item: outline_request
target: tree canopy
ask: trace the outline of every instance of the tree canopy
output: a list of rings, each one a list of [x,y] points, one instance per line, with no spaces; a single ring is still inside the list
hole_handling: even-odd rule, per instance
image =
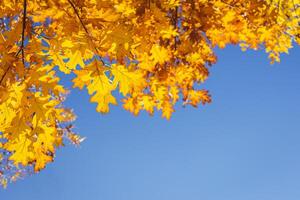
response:
[[[211,102],[211,98],[207,90],[201,87],[209,75],[209,67],[216,62],[215,47],[224,48],[228,45],[239,45],[243,51],[250,49],[264,49],[272,62],[280,62],[280,53],[288,53],[293,44],[300,43],[300,0],[137,0],[0,0],[0,182],[5,186],[8,181],[13,181],[25,174],[37,172],[53,161],[56,149],[64,144],[66,138],[77,145],[83,139],[72,131],[72,121],[76,118],[71,109],[65,107],[63,103],[69,91],[60,81],[60,73],[74,75],[73,87],[87,90],[92,102],[97,104],[97,112],[108,113],[111,105],[122,104],[123,108],[137,116],[143,109],[151,115],[158,110],[164,118],[170,119],[176,103],[194,106]],[[123,98],[117,100],[113,91],[118,91]]]

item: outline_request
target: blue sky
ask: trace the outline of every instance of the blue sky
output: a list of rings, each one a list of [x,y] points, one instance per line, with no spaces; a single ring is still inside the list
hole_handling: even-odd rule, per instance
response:
[[[90,103],[86,92],[72,91],[67,102],[68,106],[73,107],[78,116],[76,123],[76,131],[87,137],[79,149],[69,145],[58,151],[55,161],[39,174],[27,178],[11,185],[5,190],[0,190],[0,200],[54,200],[189,200],[300,200],[300,69],[299,65],[300,47],[291,50],[290,55],[284,55],[280,64],[270,65],[266,55],[262,52],[247,51],[242,53],[238,48],[230,47],[223,50],[218,50],[218,63],[211,68],[211,75],[205,86],[213,96],[213,103],[197,109],[178,106],[176,112],[170,121],[160,118],[159,114],[151,117],[144,113],[137,118],[119,107],[113,107],[109,114],[101,115],[95,111],[96,105]]]

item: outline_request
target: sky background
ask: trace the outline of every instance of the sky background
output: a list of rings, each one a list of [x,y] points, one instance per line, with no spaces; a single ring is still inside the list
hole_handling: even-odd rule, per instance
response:
[[[71,145],[59,149],[54,162],[40,173],[9,185],[6,190],[0,189],[0,200],[114,200],[300,200],[300,68],[299,63],[300,47],[291,50],[290,55],[284,55],[280,64],[270,65],[266,53],[253,51],[241,52],[238,48],[230,47],[217,52],[219,62],[211,68],[211,74],[205,86],[213,95],[213,103],[196,108],[178,106],[170,121],[161,118],[158,112],[153,118],[144,112],[137,117],[119,107],[112,107],[110,114],[102,115],[95,111],[96,105],[90,103],[87,93],[73,90],[66,103],[70,108],[71,106],[79,117],[75,123],[76,131],[87,138],[78,149]]]

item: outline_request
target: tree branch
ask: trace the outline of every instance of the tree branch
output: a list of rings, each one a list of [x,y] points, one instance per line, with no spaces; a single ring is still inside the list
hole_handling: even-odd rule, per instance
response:
[[[21,45],[19,50],[16,54],[15,56],[17,57],[21,52],[22,54],[22,62],[25,68],[25,57],[24,48],[25,34],[26,26],[27,10],[27,0],[24,0],[23,3],[23,10],[22,27],[22,34]],[[1,85],[8,72],[11,67],[11,65],[9,65],[6,70],[2,76],[0,80],[0,85]]]
[[[72,1],[73,0],[68,0],[69,3],[73,9],[76,15],[80,22],[80,23],[85,31],[92,44],[94,49],[95,49],[96,53],[97,54],[98,54],[103,65],[105,65],[104,61],[102,59],[99,54],[97,47],[94,45],[93,40],[91,37],[91,36],[87,28],[83,22],[76,7]]]
[[[4,79],[10,68],[10,65],[9,65],[6,70],[2,76],[0,81],[0,85],[1,85]]]
[[[82,20],[77,9],[74,4],[71,0],[68,0],[69,3],[72,7],[76,15],[85,31],[89,36],[89,32]]]
[[[175,18],[174,23],[174,27],[177,31],[178,25],[178,6],[176,6],[175,11]],[[176,35],[174,38],[174,45],[175,51],[177,48],[177,41],[178,37]]]
[[[24,48],[25,34],[26,26],[27,10],[27,0],[24,0],[23,3],[23,14],[22,29],[22,39],[20,48],[16,55],[17,57],[21,52],[22,54],[22,62],[25,67],[25,57]]]

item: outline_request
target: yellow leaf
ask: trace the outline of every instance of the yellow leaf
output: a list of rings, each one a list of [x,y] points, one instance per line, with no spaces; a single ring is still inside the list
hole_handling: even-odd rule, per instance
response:
[[[145,85],[145,81],[142,72],[138,70],[130,71],[123,65],[119,65],[113,64],[111,67],[111,73],[113,74],[114,78],[114,83],[115,85],[119,85],[119,89],[121,93],[125,96],[129,93],[133,91],[139,91],[143,89]]]
[[[111,81],[107,78],[105,74],[94,76],[91,83],[87,86],[88,92],[91,96],[92,94],[91,101],[92,102],[94,102],[98,104],[96,109],[98,110],[96,111],[103,113],[107,113],[109,110],[109,104],[111,104],[116,105],[117,103],[116,98],[112,96],[111,92],[116,88],[111,84]]]
[[[80,51],[76,51],[70,58],[69,63],[68,61],[67,65],[69,69],[69,70],[73,70],[76,69],[77,65],[82,66],[80,67],[84,67],[83,57],[82,56]]]
[[[168,56],[170,56],[168,52],[165,48],[160,46],[156,44],[152,46],[151,51],[151,55],[152,53],[151,57],[155,64],[156,63],[163,64],[168,61],[169,61],[170,57]]]

